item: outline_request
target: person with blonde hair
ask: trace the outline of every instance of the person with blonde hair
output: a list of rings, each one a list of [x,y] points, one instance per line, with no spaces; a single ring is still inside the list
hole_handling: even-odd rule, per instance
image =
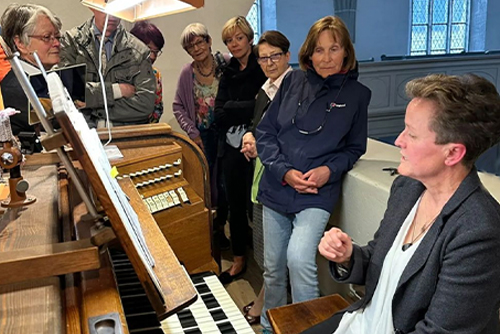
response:
[[[257,61],[257,57],[252,52],[254,33],[248,21],[242,16],[237,16],[227,21],[222,30],[222,39],[232,56],[221,78],[215,104],[215,123],[220,134],[219,141],[218,154],[221,158],[222,173],[226,190],[230,214],[230,230],[233,254],[233,264],[230,269],[222,273],[219,278],[223,284],[228,284],[246,271],[246,249],[248,229],[248,221],[247,212],[251,216],[250,190],[252,177],[252,165],[240,151],[243,137],[254,115],[255,99],[260,87],[267,80]]]
[[[260,183],[257,199],[263,206],[264,248],[264,276],[265,294],[261,322],[266,332],[271,330],[266,310],[287,304],[287,276],[289,276],[293,304],[319,297],[316,259],[317,247],[340,193],[343,176],[366,150],[367,134],[367,111],[372,91],[357,81],[358,75],[355,53],[346,26],[338,17],[328,16],[314,22],[299,52],[300,70],[290,72],[284,79],[278,91],[256,131],[258,154],[265,168]]]
[[[212,50],[212,39],[205,25],[198,23],[192,23],[185,27],[180,38],[180,42],[183,48],[191,57],[193,61],[185,64],[181,70],[174,99],[172,106],[174,115],[182,129],[203,151],[208,162],[210,173],[212,206],[218,210],[214,221],[214,239],[219,245],[221,249],[229,249],[229,241],[224,235],[223,229],[227,218],[227,206],[224,189],[219,170],[217,155],[219,133],[214,123],[215,117],[215,102],[223,69],[229,59],[229,55],[214,54]]]

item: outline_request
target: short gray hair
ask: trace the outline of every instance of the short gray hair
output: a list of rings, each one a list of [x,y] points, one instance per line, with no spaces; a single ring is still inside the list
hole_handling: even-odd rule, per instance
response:
[[[195,37],[202,37],[207,43],[211,38],[205,25],[204,25],[200,23],[192,23],[187,26],[182,32],[180,41],[182,46],[186,51],[189,46],[190,46]]]
[[[35,30],[38,18],[41,16],[46,16],[59,31],[62,27],[62,21],[47,8],[43,6],[34,4],[10,4],[1,16],[0,23],[2,27],[2,36],[9,47],[13,50],[17,50],[15,43],[15,37],[19,37],[20,41],[25,45],[29,45],[30,41],[29,35],[33,34]]]

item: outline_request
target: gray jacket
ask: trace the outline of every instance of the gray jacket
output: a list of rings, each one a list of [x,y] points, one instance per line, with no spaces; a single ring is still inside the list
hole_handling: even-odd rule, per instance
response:
[[[107,61],[107,65],[103,74],[106,88],[106,94],[110,120],[115,123],[136,124],[147,123],[149,114],[153,113],[155,97],[156,83],[149,57],[149,48],[119,25],[115,37],[111,58]],[[61,40],[61,66],[75,64],[86,63],[87,67],[86,82],[86,108],[81,110],[87,119],[96,122],[96,120],[105,118],[103,97],[97,69],[99,58],[92,26],[93,18],[80,25],[66,32]],[[112,83],[127,83],[135,86],[136,91],[133,97],[127,98],[114,99]]]
[[[392,303],[393,322],[396,333],[417,333],[496,334],[499,319],[498,312],[500,305],[500,205],[483,187],[474,169],[463,181],[423,239],[401,276]],[[366,285],[366,294],[363,299],[349,307],[346,311],[352,311],[366,306],[373,296],[382,268],[385,257],[406,217],[425,188],[420,182],[406,177],[398,177],[394,182],[384,217],[374,239],[365,247],[354,246],[350,276],[339,278],[331,262],[332,274],[337,281]]]

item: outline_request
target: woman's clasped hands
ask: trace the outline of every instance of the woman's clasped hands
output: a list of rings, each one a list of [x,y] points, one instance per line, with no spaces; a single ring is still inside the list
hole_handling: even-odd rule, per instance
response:
[[[284,181],[298,192],[304,194],[318,194],[318,189],[326,184],[330,177],[330,169],[326,166],[320,166],[310,170],[305,173],[299,171],[294,169],[288,170],[284,177]]]

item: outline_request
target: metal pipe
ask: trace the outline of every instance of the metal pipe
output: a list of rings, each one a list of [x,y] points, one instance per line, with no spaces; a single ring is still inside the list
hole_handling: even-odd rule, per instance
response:
[[[30,83],[28,78],[22,68],[19,58],[19,54],[16,52],[9,60],[15,75],[27,97],[32,105],[46,132],[50,135],[55,134],[51,124],[46,118],[46,113],[33,88]],[[85,204],[90,215],[96,220],[99,216],[99,215],[88,194],[82,182],[68,156],[62,147],[58,147],[56,151],[59,157],[65,166],[81,198]]]

